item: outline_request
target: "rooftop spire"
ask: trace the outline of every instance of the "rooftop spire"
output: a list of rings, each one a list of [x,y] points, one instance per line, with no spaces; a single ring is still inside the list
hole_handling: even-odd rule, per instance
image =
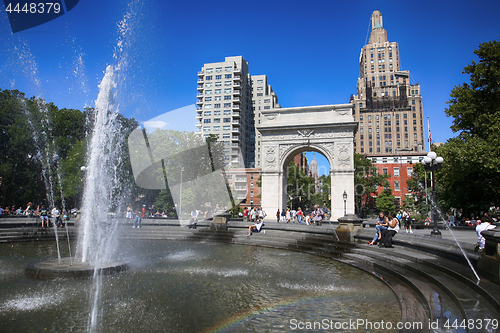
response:
[[[382,14],[377,10],[376,10],[372,13],[371,18],[371,32],[370,36],[369,43],[382,43],[387,41],[387,32],[383,27],[383,21]]]

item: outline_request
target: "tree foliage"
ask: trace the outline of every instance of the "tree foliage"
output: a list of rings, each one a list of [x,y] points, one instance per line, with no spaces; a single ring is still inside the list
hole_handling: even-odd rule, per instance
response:
[[[372,160],[361,154],[354,154],[354,163],[355,173],[354,177],[355,191],[355,201],[357,214],[367,210],[368,201],[372,194],[376,194],[379,186],[386,188],[390,187],[389,186],[388,178],[391,176],[378,173],[377,167],[373,164]]]
[[[473,52],[480,58],[478,62],[474,61],[463,69],[463,74],[470,74],[470,82],[455,87],[450,94],[449,106],[445,111],[448,117],[454,117],[452,129],[458,136],[449,140],[446,144],[435,151],[444,158],[443,168],[437,174],[437,182],[443,187],[439,197],[445,202],[447,207],[463,208],[467,212],[474,212],[485,211],[491,206],[500,206],[500,188],[496,185],[500,183],[500,122],[500,44],[497,40],[480,44],[479,49]]]

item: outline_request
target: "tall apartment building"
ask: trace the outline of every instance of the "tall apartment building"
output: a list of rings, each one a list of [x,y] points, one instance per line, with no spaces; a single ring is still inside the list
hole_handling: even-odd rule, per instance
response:
[[[232,57],[226,57],[224,62],[206,63],[198,74],[197,116],[199,132],[206,136],[212,134],[217,135],[224,146],[224,155],[225,165],[230,168],[261,168],[261,156],[260,133],[256,132],[255,124],[260,122],[261,110],[279,107],[277,96],[268,84],[266,75],[250,76],[248,63],[241,55]],[[242,155],[242,160],[238,159],[240,150]]]
[[[271,85],[268,84],[266,75],[251,75],[252,89],[252,100],[254,116],[254,124],[260,124],[261,118],[261,114],[262,110],[266,110],[276,108],[280,108],[280,105],[278,103],[278,98],[276,94],[272,89]],[[260,135],[259,131],[255,128],[255,156],[256,154],[255,162],[256,160],[255,168],[262,168],[261,159],[261,150]]]
[[[217,135],[224,146],[224,158],[226,166],[238,168],[249,168],[255,166],[255,137],[254,116],[252,108],[252,92],[251,81],[247,61],[241,56],[226,57],[224,62],[209,63],[204,65],[198,75],[197,126],[202,134],[206,136],[212,134]]]
[[[357,83],[357,95],[351,96],[351,101],[354,105],[354,114],[355,120],[359,121],[359,128],[355,138],[355,152],[370,155],[394,155],[397,151],[416,152],[423,152],[425,148],[421,89],[419,84],[411,84],[409,70],[400,70],[399,43],[387,41],[387,32],[383,27],[382,15],[377,9],[371,16],[371,32],[368,44],[361,49],[359,61],[360,65],[360,76]]]

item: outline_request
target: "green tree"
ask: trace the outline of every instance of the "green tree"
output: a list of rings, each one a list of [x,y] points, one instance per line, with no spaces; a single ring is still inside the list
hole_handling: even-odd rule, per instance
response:
[[[370,197],[378,192],[378,187],[381,186],[385,188],[389,187],[388,178],[391,176],[387,175],[379,174],[377,167],[373,164],[372,160],[361,154],[354,154],[354,163],[355,173],[354,177],[355,189],[355,198],[356,212],[358,213],[367,211]]]
[[[316,203],[320,205],[323,203],[321,202],[314,202],[313,200],[318,199],[314,197],[314,187],[315,185],[312,179],[308,176],[292,161],[288,165],[286,172],[287,178],[287,205],[296,209],[301,206],[302,210],[310,209]],[[290,201],[290,197],[293,199]]]
[[[395,202],[395,198],[392,194],[390,188],[387,187],[379,194],[376,200],[376,208],[380,211],[382,211],[388,214],[392,212],[395,212],[396,207]]]
[[[476,212],[488,210],[490,206],[500,206],[500,200],[500,148],[500,92],[500,44],[497,40],[480,44],[479,49],[473,52],[480,58],[478,62],[474,61],[463,69],[463,74],[470,74],[470,82],[455,87],[451,92],[451,98],[448,102],[449,106],[445,111],[448,116],[454,118],[451,128],[458,136],[449,140],[446,144],[436,150],[444,159],[443,168],[436,173],[437,184],[443,187],[439,197],[445,204],[445,209],[449,207],[463,208],[465,212]]]
[[[408,208],[410,211],[422,214],[426,214],[430,210],[431,204],[430,199],[431,201],[430,195],[432,190],[430,180],[430,173],[425,171],[423,166],[420,164],[415,164],[413,167],[413,172],[411,178],[407,180],[407,185],[409,192],[412,194],[407,196],[403,199],[403,208]],[[427,184],[424,182],[427,178]],[[425,192],[427,187],[427,193]]]

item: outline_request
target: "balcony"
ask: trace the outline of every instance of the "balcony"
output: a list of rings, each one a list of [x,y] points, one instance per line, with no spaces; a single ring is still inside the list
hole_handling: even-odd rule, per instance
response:
[[[232,113],[233,117],[238,118],[240,118],[240,112],[238,111],[233,111]]]
[[[233,127],[231,131],[232,131],[233,135],[236,134],[241,135],[241,131],[242,132],[240,128]]]
[[[197,112],[201,113],[202,111],[202,107],[198,106],[196,108]]]
[[[233,135],[231,139],[233,141],[240,141],[240,137],[237,135]]]
[[[197,93],[197,97],[199,98],[203,97],[203,93]]]
[[[234,81],[242,79],[241,78],[241,76],[239,75],[233,75],[233,79]]]
[[[234,84],[233,82],[233,88],[236,89],[240,89],[241,88],[241,84],[239,82],[235,82]]]
[[[200,79],[197,80],[198,85],[199,84],[203,84],[204,82],[204,80],[200,78]]]
[[[232,98],[233,102],[234,103],[240,103],[241,101],[239,97],[236,96]]]
[[[232,122],[233,126],[240,126],[240,124],[239,120],[233,120]]]
[[[235,182],[240,182],[240,183],[242,182],[246,183],[247,181],[246,177],[236,177]],[[232,155],[237,154],[238,154],[238,152],[234,153],[233,151]],[[246,189],[246,188],[247,187],[243,188]]]
[[[202,105],[203,103],[204,102],[200,99],[198,99],[196,103],[198,105]]]
[[[233,112],[236,111],[234,110],[239,111],[239,105],[237,105],[233,104],[232,108]]]
[[[199,71],[198,74],[199,77],[203,77],[205,75],[204,71]]]
[[[204,87],[201,85],[202,86],[198,86],[197,89],[199,91],[203,91]]]
[[[236,73],[240,74],[241,73],[241,69],[237,68],[234,68],[233,73],[235,73],[236,75]]]
[[[200,122],[198,122],[194,125],[199,128],[200,128],[200,132],[201,130],[202,123]]]
[[[240,96],[241,95],[240,90],[234,90],[233,92],[233,96]]]

